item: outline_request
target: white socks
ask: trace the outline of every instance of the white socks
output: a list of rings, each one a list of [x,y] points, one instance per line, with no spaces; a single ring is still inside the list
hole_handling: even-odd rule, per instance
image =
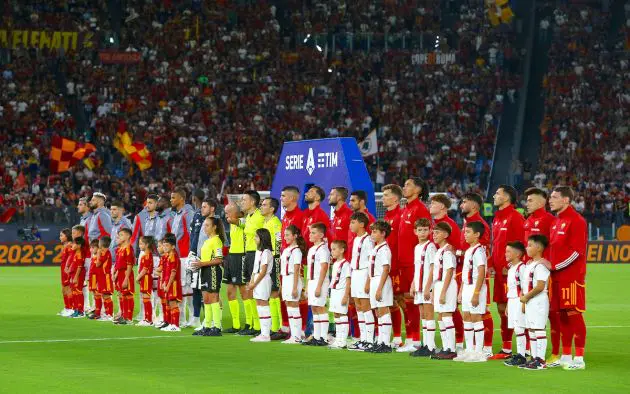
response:
[[[267,306],[256,306],[260,321],[261,332],[261,336],[268,337],[270,336],[271,321],[270,308],[267,304]]]
[[[466,351],[470,352],[474,351],[475,346],[474,345],[474,338],[473,323],[471,322],[465,322],[463,323],[464,329],[464,334],[466,349]]]
[[[365,316],[364,312],[360,311],[357,310],[357,315],[360,334],[360,342],[365,342],[366,337],[366,333]]]
[[[379,342],[385,344],[386,346],[390,346],[390,341],[392,329],[392,323],[391,316],[388,312],[388,314],[384,315],[379,318]]]
[[[303,338],[302,337],[302,321],[300,313],[299,308],[295,307],[287,307],[287,312],[289,320],[289,324],[291,333],[291,337],[299,339]]]
[[[426,342],[427,334],[427,321],[423,319],[421,319],[422,335],[423,343],[426,347],[427,344]]]
[[[374,316],[372,311],[371,310],[367,312],[364,312],[365,324],[365,329],[366,333],[365,340],[368,343],[373,343],[374,341],[374,335],[375,327],[374,325],[375,321]],[[390,322],[391,324],[391,319]]]
[[[537,350],[538,348],[536,332],[532,330],[529,330],[530,350],[531,356],[534,360],[538,355],[538,354]]]
[[[439,323],[440,335],[442,343],[442,347],[444,350],[447,349],[447,336],[445,328],[445,324],[443,320],[440,320]]]
[[[430,350],[435,350],[436,346],[435,345],[435,331],[436,327],[435,320],[427,320],[426,323],[427,330],[427,334],[424,338],[425,344],[428,348]]]
[[[344,315],[338,318],[335,318],[336,336],[336,338],[335,338],[337,342],[345,342],[348,336],[349,328],[348,315]]]
[[[448,316],[444,316],[443,319],[444,325],[445,323],[445,328],[447,344],[444,348],[449,350],[453,352],[454,350],[455,352],[455,330],[454,326],[453,319],[451,316],[447,317]]]
[[[328,324],[329,322],[328,318],[328,314],[313,314],[313,324],[314,330],[313,337],[316,339],[327,339]]]
[[[537,355],[540,359],[545,360],[547,345],[547,341],[546,330],[536,330],[537,348]]]
[[[475,340],[475,352],[480,353],[482,353],[484,341],[484,326],[483,321],[481,321],[473,323],[474,334]]]
[[[516,347],[517,353],[521,355],[521,356],[525,356],[526,346],[526,341],[527,341],[524,328],[522,327],[515,327],[514,331],[516,335]]]

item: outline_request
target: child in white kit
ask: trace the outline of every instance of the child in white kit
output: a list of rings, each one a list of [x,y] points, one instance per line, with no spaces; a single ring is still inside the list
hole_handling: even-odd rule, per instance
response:
[[[392,328],[392,322],[389,308],[393,305],[393,290],[392,281],[389,275],[391,267],[392,254],[386,239],[391,232],[391,227],[387,221],[379,220],[371,225],[371,237],[374,244],[374,248],[370,254],[370,263],[368,284],[366,286],[367,291],[369,287],[370,302],[371,308],[375,310],[378,317],[378,337],[373,347],[366,349],[366,351],[377,353],[391,353],[392,349],[390,345],[390,340]]]
[[[331,254],[334,261],[331,278],[330,288],[329,311],[334,313],[336,333],[335,341],[328,347],[332,349],[342,349],[346,348],[346,341],[349,333],[348,306],[350,298],[351,280],[351,271],[350,264],[344,257],[348,243],[342,240],[337,240],[332,242],[331,247]]]
[[[507,278],[507,292],[508,302],[506,311],[508,320],[508,328],[513,329],[516,336],[516,349],[517,353],[503,363],[507,366],[520,366],[526,364],[526,347],[527,339],[525,333],[525,316],[522,311],[522,307],[520,299],[522,295],[522,280],[526,265],[521,261],[526,252],[525,247],[520,241],[507,243],[505,255],[509,266]]]
[[[317,346],[327,346],[328,344],[326,339],[329,321],[326,307],[329,285],[328,271],[330,260],[330,253],[327,245],[325,241],[326,227],[323,223],[315,223],[310,226],[310,241],[314,244],[309,250],[307,260],[307,275],[308,283],[307,287],[308,295],[308,304],[311,308],[313,317],[313,336],[311,340],[303,343],[304,345]]]

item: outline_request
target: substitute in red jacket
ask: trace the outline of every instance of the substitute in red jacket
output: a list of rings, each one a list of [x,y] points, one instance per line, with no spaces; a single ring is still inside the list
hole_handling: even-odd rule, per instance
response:
[[[551,228],[550,239],[550,260],[552,268],[552,286],[550,294],[550,310],[560,310],[560,326],[562,334],[562,355],[558,364],[569,370],[584,369],[585,363],[583,358],[586,336],[586,329],[582,313],[586,310],[585,280],[586,274],[587,227],[585,219],[570,205],[574,199],[574,192],[569,186],[557,186],[550,195],[549,204],[552,211],[558,215]],[[572,345],[575,338],[575,358],[571,361]]]
[[[343,241],[347,243],[348,237],[350,218],[353,212],[346,203],[349,193],[347,188],[343,187],[333,187],[330,192],[328,198],[329,205],[334,209],[334,217],[331,224],[331,242],[338,240]],[[351,248],[347,248],[345,259],[350,261]]]
[[[294,225],[301,231],[304,223],[303,212],[298,206],[298,202],[300,193],[298,188],[295,186],[287,186],[282,189],[281,196],[281,204],[285,214],[282,217],[282,242],[281,249],[284,250],[287,246],[285,239],[284,232],[289,225]]]
[[[551,227],[556,218],[545,209],[548,196],[544,190],[533,187],[526,190],[524,193],[526,197],[526,207],[528,216],[524,224],[524,236],[523,241],[525,245],[531,235],[544,235],[549,241]],[[550,248],[546,248],[543,255],[545,259],[549,259]],[[524,260],[528,260],[528,256],[524,256]]]
[[[330,243],[331,237],[331,229],[329,216],[326,213],[321,207],[321,203],[326,197],[324,190],[318,186],[313,186],[305,193],[305,201],[308,205],[308,209],[303,211],[303,224],[301,228],[303,237],[306,241],[308,249],[314,245],[309,241],[310,225],[317,223],[323,223],[326,227],[326,238]]]
[[[497,304],[497,308],[501,321],[501,333],[503,344],[502,355],[511,356],[512,353],[511,342],[513,334],[513,329],[509,329],[506,312],[507,302],[507,277],[508,267],[505,255],[506,248],[509,242],[523,241],[524,223],[524,217],[514,208],[518,198],[518,193],[514,187],[507,185],[500,185],[493,196],[494,204],[498,209],[495,213],[492,228],[492,262],[490,266],[490,272],[494,271],[493,301]]]

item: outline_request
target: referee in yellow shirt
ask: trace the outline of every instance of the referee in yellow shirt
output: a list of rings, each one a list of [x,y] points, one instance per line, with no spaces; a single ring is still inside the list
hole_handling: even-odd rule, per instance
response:
[[[266,197],[261,204],[261,212],[264,218],[264,222],[263,227],[268,230],[272,238],[273,256],[274,260],[271,272],[272,286],[272,290],[269,301],[272,323],[272,329],[271,340],[282,340],[286,339],[286,335],[280,331],[281,323],[281,307],[280,292],[281,286],[280,277],[281,271],[280,264],[280,260],[282,236],[282,224],[280,220],[276,215],[279,205],[279,201],[271,197]]]
[[[240,305],[237,296],[237,289],[239,289],[245,306],[247,309],[246,298],[247,291],[245,287],[249,280],[245,278],[245,235],[243,230],[240,225],[240,221],[243,215],[238,205],[232,203],[226,206],[225,211],[226,219],[230,226],[230,244],[228,256],[224,264],[223,282],[227,285],[227,295],[229,308],[232,318],[232,328],[223,330],[223,333],[237,333],[245,335],[249,335],[253,333],[252,326],[246,326],[241,331],[240,310]]]

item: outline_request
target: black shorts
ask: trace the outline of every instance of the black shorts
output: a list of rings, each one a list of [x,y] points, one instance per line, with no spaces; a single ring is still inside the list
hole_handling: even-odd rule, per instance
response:
[[[208,267],[202,267],[200,274],[200,289],[205,292],[214,293],[219,293],[221,288],[222,277],[223,271],[222,267],[218,266],[212,266]]]
[[[253,252],[246,252],[245,257],[245,261],[244,274],[245,282],[243,283],[248,283],[251,279],[254,267],[255,261],[256,251],[251,251]]]
[[[281,289],[281,263],[280,256],[274,256],[273,264],[271,272],[272,286],[272,291],[280,291]]]
[[[247,283],[249,279],[246,281],[244,276],[245,260],[245,254],[241,253],[230,253],[224,261],[223,282],[227,284],[236,285],[243,285]]]

